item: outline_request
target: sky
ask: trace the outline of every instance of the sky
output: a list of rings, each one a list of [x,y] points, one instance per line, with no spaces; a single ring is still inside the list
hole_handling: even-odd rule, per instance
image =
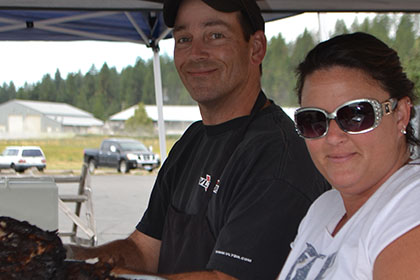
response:
[[[47,42],[25,41],[21,42],[5,41],[0,41],[0,85],[13,81],[16,87],[22,87],[26,82],[32,84],[41,80],[44,75],[49,73],[53,78],[58,68],[63,79],[65,79],[68,73],[75,73],[80,72],[85,75],[93,65],[99,70],[105,62],[110,67],[115,67],[119,72],[125,67],[134,65],[138,57],[147,60],[153,57],[153,51],[142,45],[132,43],[87,41],[77,42]],[[321,26],[321,40],[328,39],[328,35],[334,28],[337,19],[343,19],[349,27],[357,17],[360,23],[366,17],[375,17],[373,13],[321,13],[319,17],[317,13],[306,13],[299,15],[267,23],[266,34],[268,40],[280,33],[287,42],[293,41],[306,29],[317,34],[319,26]],[[168,39],[160,42],[161,53],[165,53],[172,57],[173,45],[173,39]]]

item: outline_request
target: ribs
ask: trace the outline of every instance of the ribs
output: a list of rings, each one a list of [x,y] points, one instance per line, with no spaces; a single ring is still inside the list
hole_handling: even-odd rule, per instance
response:
[[[115,277],[110,274],[112,268],[110,264],[100,262],[93,264],[82,261],[65,261],[66,251],[61,240],[58,236],[56,231],[45,231],[25,221],[19,221],[10,217],[0,216],[0,280],[19,280],[23,279],[40,280],[109,280],[123,279]]]

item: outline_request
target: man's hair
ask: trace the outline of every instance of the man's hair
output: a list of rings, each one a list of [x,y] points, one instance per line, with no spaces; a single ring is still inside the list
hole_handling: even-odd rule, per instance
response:
[[[357,33],[340,35],[319,44],[308,53],[304,61],[300,63],[296,70],[297,76],[297,84],[296,88],[298,96],[299,103],[301,103],[302,91],[306,77],[318,70],[325,70],[335,66],[339,66],[361,70],[373,79],[378,82],[383,89],[390,94],[390,97],[399,100],[407,96],[414,102],[416,99],[414,92],[414,83],[407,76],[402,67],[397,52],[375,37],[369,34],[358,32]],[[406,129],[407,132],[406,137],[407,143],[414,145],[420,145],[420,140],[415,137],[413,126],[409,123]],[[413,106],[411,109],[410,119],[414,118],[415,114]]]
[[[249,20],[244,14],[245,13],[241,12],[238,15],[238,19],[241,26],[245,41],[248,42],[250,41],[251,35],[252,35],[257,31],[254,31],[252,26]],[[259,65],[260,75],[263,73],[262,64]]]
[[[249,21],[244,15],[242,12],[238,15],[239,22],[242,28],[243,33],[245,41],[248,42],[249,42],[251,35],[252,35],[257,31],[254,31]]]
[[[258,5],[255,0],[201,0],[206,4],[216,10],[223,12],[231,12],[240,11],[244,17],[244,21],[247,21],[250,26],[252,32],[249,34],[254,34],[258,30],[265,31],[265,22],[262,16],[261,11]],[[165,24],[169,27],[174,27],[175,21],[178,11],[179,6],[182,0],[164,0],[163,13]]]

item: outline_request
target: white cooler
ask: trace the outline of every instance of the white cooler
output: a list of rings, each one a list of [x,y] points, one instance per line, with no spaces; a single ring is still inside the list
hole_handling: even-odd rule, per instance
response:
[[[0,177],[0,216],[8,216],[22,221],[26,221],[45,230],[58,230],[58,188],[53,178],[51,177]]]

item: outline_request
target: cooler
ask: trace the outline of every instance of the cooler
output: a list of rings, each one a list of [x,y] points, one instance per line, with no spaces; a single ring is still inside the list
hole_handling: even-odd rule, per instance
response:
[[[26,221],[45,230],[58,230],[58,188],[53,178],[51,177],[0,177],[0,216],[8,216],[19,220]]]

